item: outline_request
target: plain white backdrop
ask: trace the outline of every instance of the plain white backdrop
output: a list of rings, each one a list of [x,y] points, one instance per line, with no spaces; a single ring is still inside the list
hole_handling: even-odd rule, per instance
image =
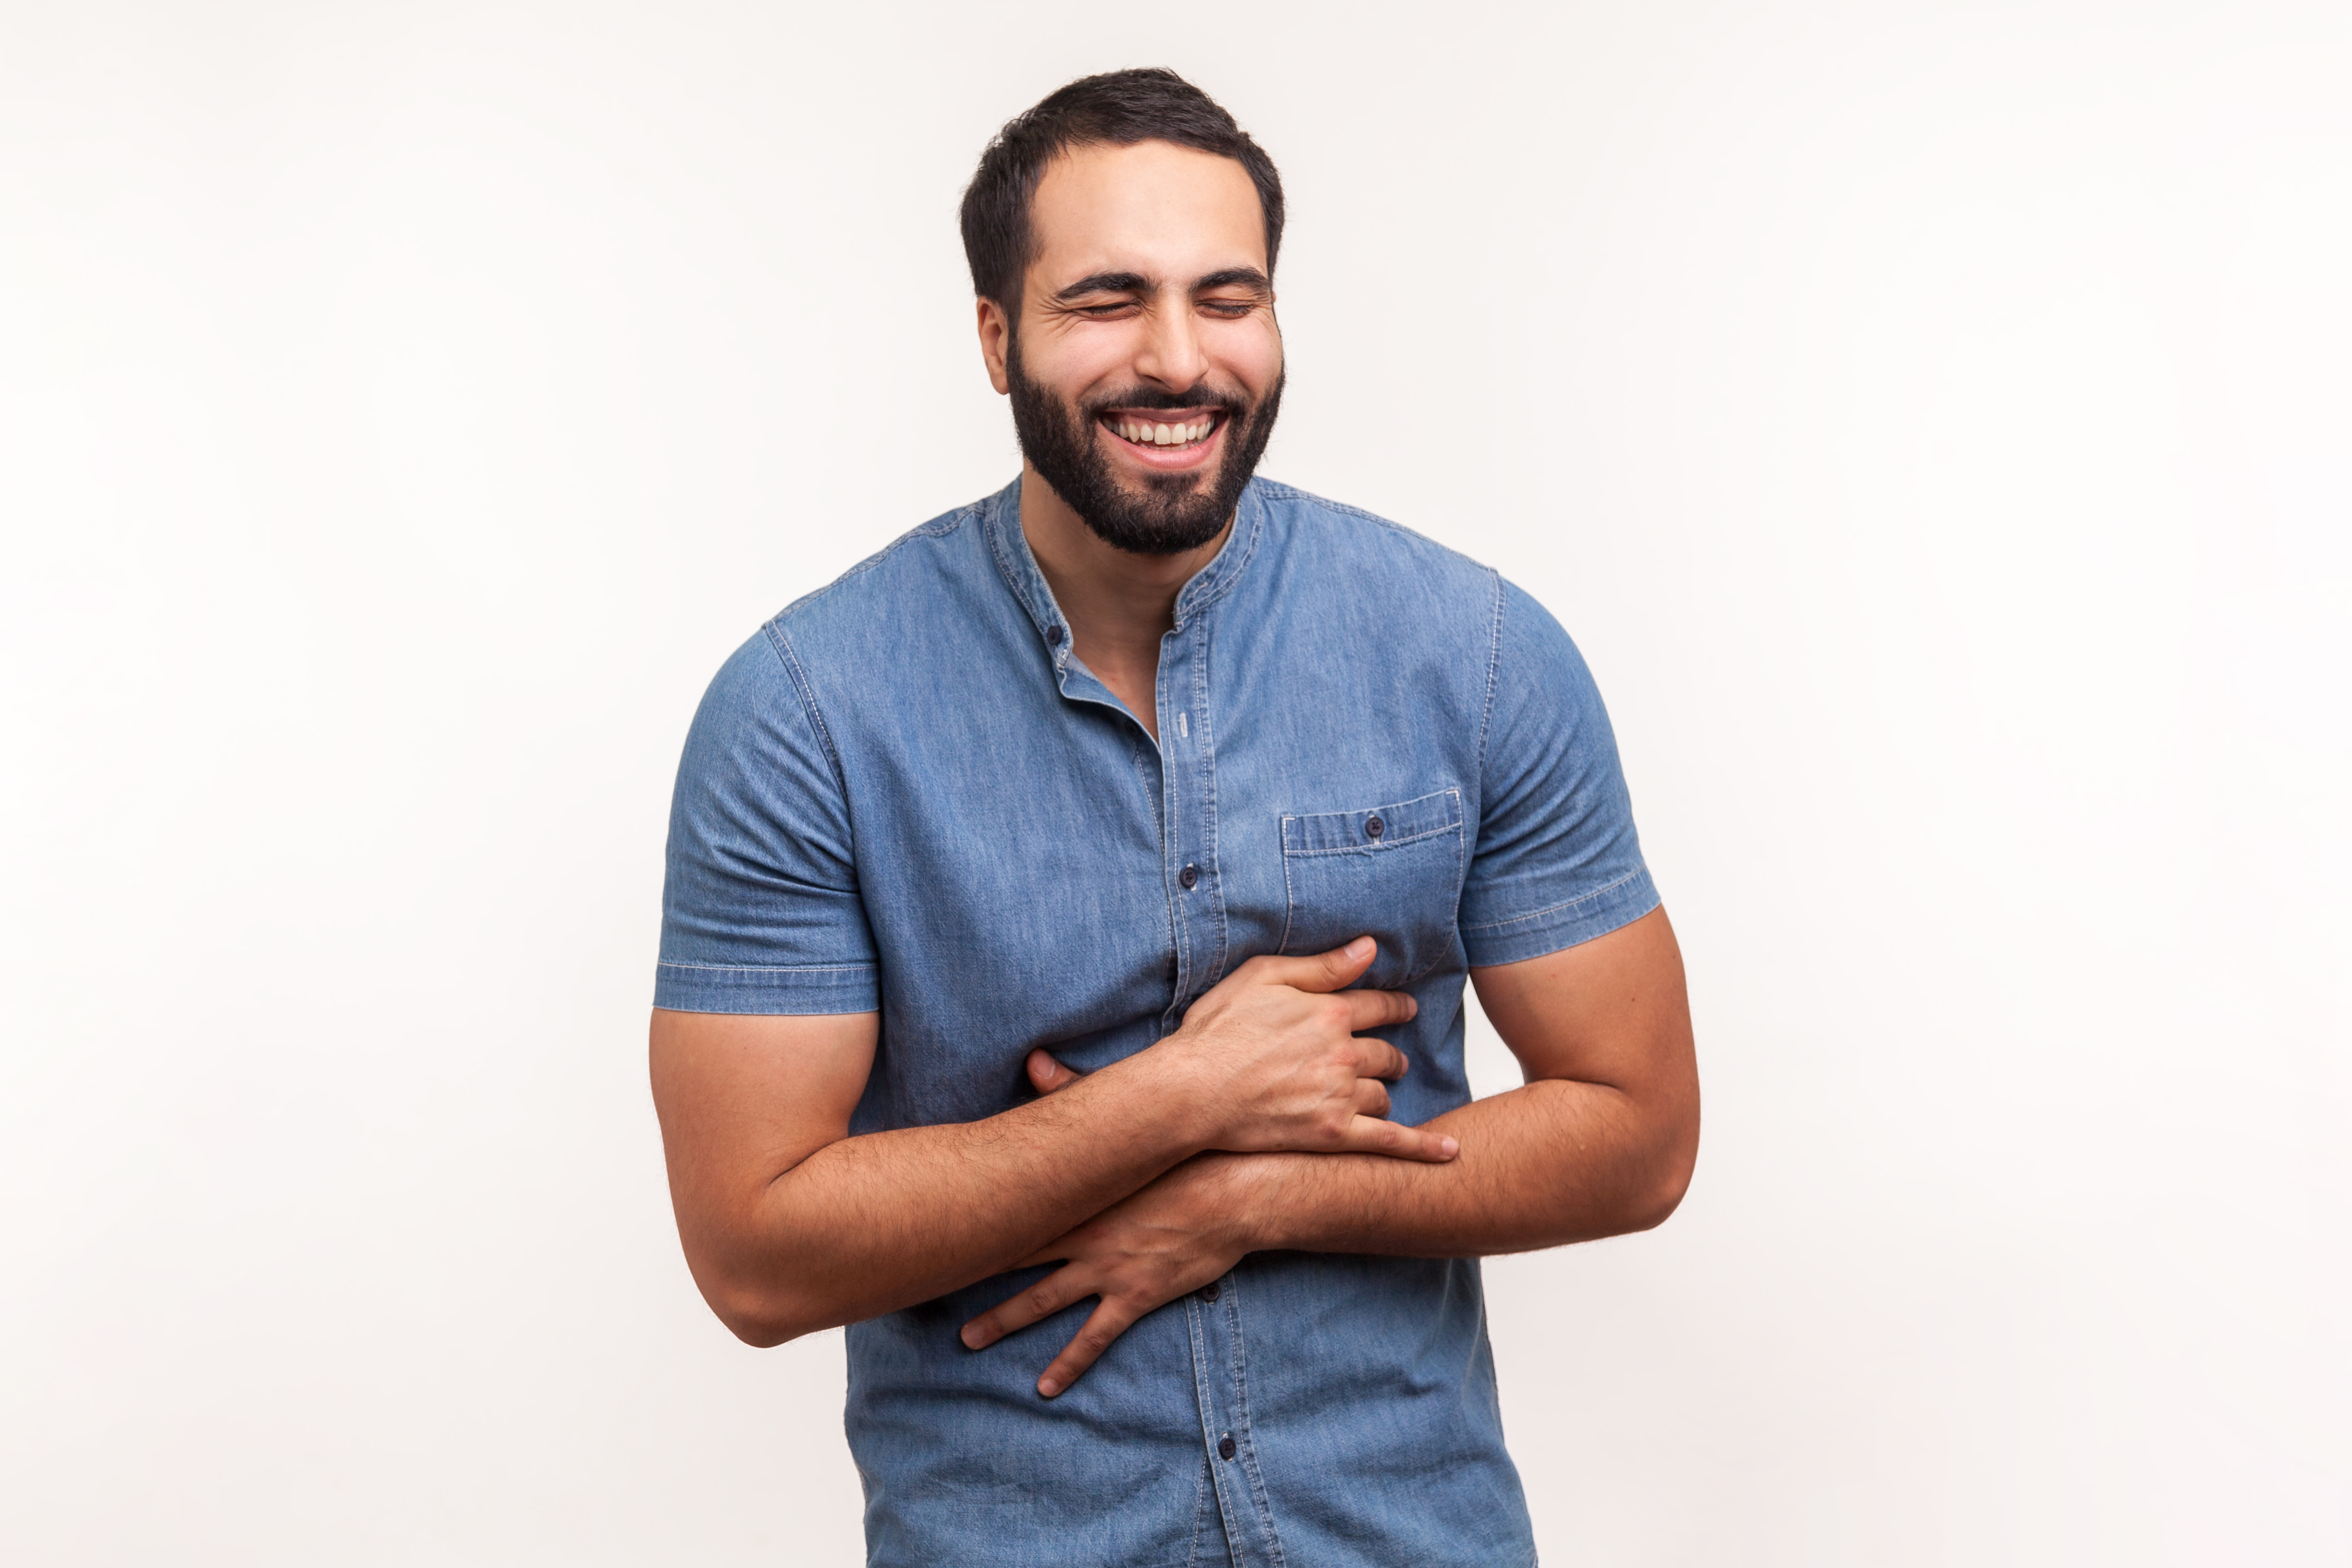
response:
[[[860,1552],[837,1333],[755,1353],[706,1313],[677,1254],[643,1065],[668,784],[701,685],[760,620],[920,521],[1000,486],[1017,463],[1007,416],[980,371],[953,205],[992,129],[1065,79],[1124,64],[1173,64],[1225,102],[1281,163],[1294,215],[1278,279],[1292,385],[1265,471],[1414,525],[1527,584],[1576,635],[1611,701],[1648,852],[1687,949],[1707,1097],[1706,1147],[1687,1204],[1659,1233],[1488,1266],[1505,1411],[1548,1563],[1561,1564],[2337,1564],[2352,1559],[2352,1065],[2345,1003],[2347,607],[2352,602],[2352,31],[2335,5],[1609,3],[1479,7],[765,6],[698,3],[49,5],[0,3],[0,1556],[22,1564],[853,1563]],[[1482,1033],[1480,1087],[1513,1081]]]

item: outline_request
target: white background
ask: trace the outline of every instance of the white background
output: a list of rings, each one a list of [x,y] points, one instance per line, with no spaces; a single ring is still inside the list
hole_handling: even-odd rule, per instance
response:
[[[1688,952],[1708,1103],[1696,1185],[1662,1232],[1489,1267],[1506,1417],[1552,1564],[2318,1564],[2352,1561],[2352,1198],[2343,917],[2352,344],[2352,60],[2340,5],[1664,4],[1504,7],[810,7],[703,4],[0,5],[0,634],[5,1014],[0,1074],[0,1541],[11,1563],[851,1563],[860,1551],[836,1333],[761,1354],[735,1344],[698,1301],[673,1236],[642,1061],[668,783],[702,683],[760,620],[907,528],[1002,484],[1016,457],[975,354],[953,205],[992,127],[1074,74],[1169,62],[1224,100],[1280,160],[1294,215],[1279,279],[1293,381],[1266,472],[1393,516],[1506,571],[1570,626],[1611,699],[1647,848]]]

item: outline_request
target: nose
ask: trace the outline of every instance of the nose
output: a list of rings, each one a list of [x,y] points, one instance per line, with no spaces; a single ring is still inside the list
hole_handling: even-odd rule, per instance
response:
[[[1173,392],[1186,392],[1204,377],[1208,365],[1189,298],[1169,289],[1147,314],[1145,339],[1134,367],[1137,374]]]

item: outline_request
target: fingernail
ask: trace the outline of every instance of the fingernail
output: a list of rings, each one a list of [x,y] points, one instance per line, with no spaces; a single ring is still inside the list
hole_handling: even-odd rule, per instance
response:
[[[1442,1153],[1449,1159],[1458,1152],[1458,1142],[1453,1136],[1444,1136],[1441,1138],[1440,1148]]]
[[[961,1331],[960,1337],[968,1349],[981,1349],[982,1339],[982,1330],[976,1325],[967,1325]]]
[[[1052,1377],[1041,1378],[1037,1386],[1041,1395],[1050,1398],[1061,1392],[1061,1384]]]
[[[1361,936],[1349,942],[1344,950],[1347,956],[1351,960],[1360,960],[1367,956],[1372,952],[1374,944],[1370,936]]]

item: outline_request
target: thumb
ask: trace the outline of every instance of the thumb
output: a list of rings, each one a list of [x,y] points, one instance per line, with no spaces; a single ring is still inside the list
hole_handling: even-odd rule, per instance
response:
[[[1030,1053],[1025,1063],[1028,1077],[1040,1096],[1050,1094],[1078,1080],[1083,1075],[1066,1067],[1041,1047]]]
[[[1295,961],[1297,971],[1281,975],[1283,981],[1297,989],[1311,992],[1333,992],[1341,989],[1365,973],[1377,952],[1377,944],[1370,936],[1360,936],[1339,948]]]

